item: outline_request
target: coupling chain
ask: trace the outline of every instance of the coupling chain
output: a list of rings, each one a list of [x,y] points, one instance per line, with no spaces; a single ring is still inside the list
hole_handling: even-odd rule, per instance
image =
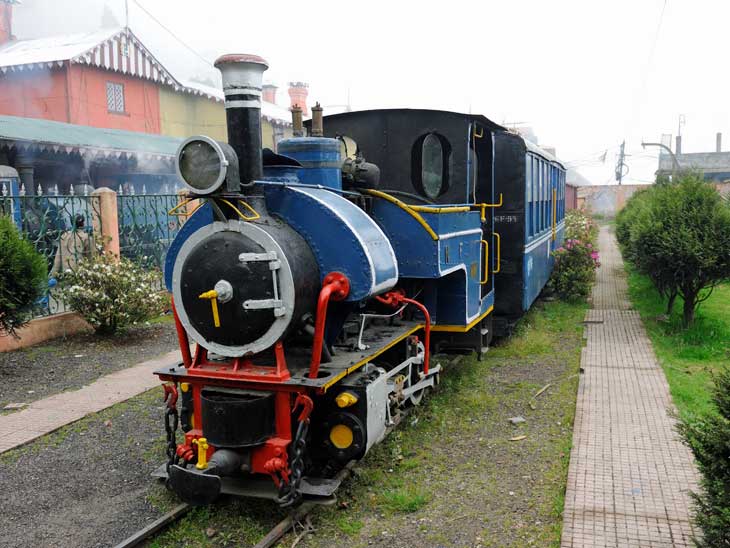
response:
[[[166,469],[169,478],[170,466],[178,464],[179,458],[176,452],[177,447],[176,438],[176,432],[178,428],[179,420],[179,416],[177,408],[177,387],[173,384],[163,384],[164,392],[164,400],[167,404],[167,408],[164,417],[164,423],[167,443],[166,446],[166,454],[168,459],[166,465]]]
[[[279,497],[277,501],[281,507],[290,507],[296,505],[301,499],[301,495],[300,488],[305,468],[304,456],[306,449],[306,442],[310,421],[309,417],[313,408],[313,401],[307,396],[303,394],[299,394],[296,399],[292,411],[294,412],[300,406],[303,408],[299,415],[297,431],[292,442],[291,451],[289,481],[280,481],[279,488]]]
[[[279,497],[277,501],[281,507],[290,507],[296,505],[299,501],[301,497],[300,488],[302,478],[304,474],[304,455],[306,448],[306,438],[309,426],[309,418],[299,423],[295,437],[292,444],[292,457],[290,463],[290,467],[289,482],[281,480],[279,488]]]

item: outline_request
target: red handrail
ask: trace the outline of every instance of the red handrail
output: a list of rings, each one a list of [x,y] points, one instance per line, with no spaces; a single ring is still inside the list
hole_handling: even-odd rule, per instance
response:
[[[324,341],[324,332],[326,323],[327,309],[330,299],[336,301],[340,301],[346,298],[349,293],[350,286],[348,278],[343,274],[339,272],[332,272],[325,277],[319,295],[316,314],[315,328],[311,360],[310,365],[309,378],[316,379],[318,375]]]
[[[424,374],[428,374],[429,370],[430,356],[430,338],[431,324],[430,315],[427,308],[421,303],[413,299],[408,298],[403,294],[402,290],[395,290],[389,292],[382,296],[375,296],[378,301],[390,306],[396,307],[404,303],[414,305],[421,311],[424,316],[425,323],[424,328]]]

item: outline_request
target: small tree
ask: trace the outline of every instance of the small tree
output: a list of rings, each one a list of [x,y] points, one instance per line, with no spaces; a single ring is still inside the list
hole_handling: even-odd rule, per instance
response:
[[[642,248],[643,242],[637,240],[638,236],[644,234],[638,229],[644,223],[649,223],[651,214],[650,206],[654,197],[657,186],[651,186],[635,193],[616,217],[616,236],[625,259],[635,265],[641,272],[649,277],[662,297],[667,299],[666,315],[671,315],[678,290],[674,272],[671,268],[656,268],[655,262],[657,258],[646,257]],[[668,184],[667,179],[661,184]]]
[[[76,269],[64,272],[61,277],[61,298],[74,310],[80,313],[94,328],[98,334],[112,334],[122,328],[142,322],[163,312],[167,301],[165,295],[159,288],[159,272],[146,270],[141,266],[125,258],[118,259],[109,253],[100,253],[91,258],[80,261]]]
[[[680,423],[679,430],[685,442],[693,452],[701,475],[700,493],[692,493],[696,506],[695,520],[702,531],[702,538],[694,540],[698,546],[702,548],[730,547],[730,369],[726,369],[716,378],[713,394],[713,403],[718,413],[693,421],[685,420]]]
[[[698,173],[682,174],[677,182],[654,186],[651,190],[642,195],[632,211],[620,220],[618,231],[629,259],[644,273],[650,277],[660,293],[669,299],[669,311],[676,295],[681,295],[684,300],[683,315],[684,328],[692,324],[698,305],[709,297],[715,286],[730,277],[730,208],[721,198],[715,188],[705,182]]]
[[[23,238],[9,217],[0,215],[0,333],[6,333],[16,336],[16,330],[29,321],[32,305],[42,296],[47,284],[46,260],[36,252],[32,244]]]

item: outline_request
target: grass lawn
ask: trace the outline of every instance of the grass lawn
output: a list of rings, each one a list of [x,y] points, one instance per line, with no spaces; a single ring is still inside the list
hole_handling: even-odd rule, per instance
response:
[[[514,336],[493,346],[481,362],[467,356],[447,368],[438,391],[430,397],[356,467],[356,475],[340,488],[337,506],[318,509],[312,517],[316,531],[298,541],[299,548],[344,545],[355,547],[466,546],[472,547],[505,546],[559,547],[576,396],[585,304],[572,305],[559,302],[539,302],[519,325]],[[192,512],[149,544],[155,548],[186,546],[226,546],[254,543],[282,515],[272,503],[229,499]],[[521,415],[527,421],[513,426],[507,419]],[[292,533],[281,545],[292,546],[296,538]]]
[[[709,299],[700,305],[693,326],[684,332],[681,327],[681,314],[683,303],[680,296],[675,302],[673,315],[667,320],[662,320],[666,305],[647,277],[636,272],[627,264],[629,293],[634,306],[640,313],[658,358],[667,376],[673,400],[682,418],[691,419],[699,414],[714,412],[710,401],[713,374],[727,365],[730,354],[730,284],[717,286]]]

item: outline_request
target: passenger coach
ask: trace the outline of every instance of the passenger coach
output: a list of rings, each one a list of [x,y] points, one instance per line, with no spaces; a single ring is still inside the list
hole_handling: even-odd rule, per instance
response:
[[[565,202],[565,168],[554,156],[514,133],[502,131],[495,133],[495,162],[494,166],[495,192],[501,194],[503,203],[494,216],[494,229],[502,243],[495,289],[494,329],[496,334],[505,334],[519,317],[527,311],[539,295],[550,277],[554,263],[553,251],[562,245],[564,230]]]

